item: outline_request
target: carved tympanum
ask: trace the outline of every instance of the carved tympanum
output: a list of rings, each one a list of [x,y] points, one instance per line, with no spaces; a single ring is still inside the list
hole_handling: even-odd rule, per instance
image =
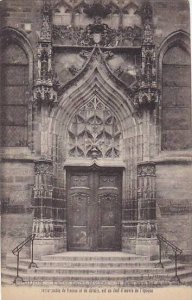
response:
[[[69,151],[68,153],[70,157],[86,157],[95,159],[100,158],[115,158],[120,156],[120,139],[121,135],[119,123],[114,115],[101,101],[96,97],[80,108],[73,118],[70,124],[68,129],[69,145]]]

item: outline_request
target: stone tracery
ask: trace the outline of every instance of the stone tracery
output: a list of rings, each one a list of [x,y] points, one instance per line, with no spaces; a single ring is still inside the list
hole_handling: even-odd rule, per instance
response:
[[[120,156],[120,135],[121,137],[120,127],[116,118],[110,110],[100,101],[99,101],[96,96],[94,98],[78,110],[78,113],[76,113],[72,120],[68,130],[69,140],[69,151],[68,153],[70,157],[77,157],[100,158],[114,158]]]

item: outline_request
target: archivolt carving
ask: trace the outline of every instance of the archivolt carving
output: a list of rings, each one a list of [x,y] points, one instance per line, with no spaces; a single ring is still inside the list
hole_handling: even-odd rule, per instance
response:
[[[113,114],[101,101],[95,97],[77,111],[71,122],[68,130],[69,144],[69,150],[68,154],[72,157],[76,157],[101,158],[114,158],[120,156],[120,138],[121,136],[120,127],[116,118]]]

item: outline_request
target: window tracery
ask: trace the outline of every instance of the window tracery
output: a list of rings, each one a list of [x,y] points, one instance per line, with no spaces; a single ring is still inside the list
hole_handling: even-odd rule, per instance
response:
[[[69,147],[69,151],[68,153],[69,157],[85,157],[94,159],[101,158],[118,158],[120,155],[120,144],[121,134],[119,122],[112,112],[95,96],[91,101],[81,107],[75,115],[72,120],[70,124],[68,129]]]

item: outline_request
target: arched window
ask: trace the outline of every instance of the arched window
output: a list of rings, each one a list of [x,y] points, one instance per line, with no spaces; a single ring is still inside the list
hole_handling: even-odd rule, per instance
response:
[[[190,55],[180,40],[176,40],[175,43],[172,43],[163,56],[162,65],[162,136],[162,150],[183,150],[191,148],[192,144],[191,123],[191,90],[190,86],[191,82],[191,76]]]
[[[9,147],[13,146],[18,147],[27,146],[28,142],[27,123],[28,125],[27,114],[27,104],[29,88],[29,65],[28,58],[24,50],[14,41],[9,41],[3,49],[2,57],[1,72],[2,99],[1,104],[1,114],[2,130],[1,145]]]

